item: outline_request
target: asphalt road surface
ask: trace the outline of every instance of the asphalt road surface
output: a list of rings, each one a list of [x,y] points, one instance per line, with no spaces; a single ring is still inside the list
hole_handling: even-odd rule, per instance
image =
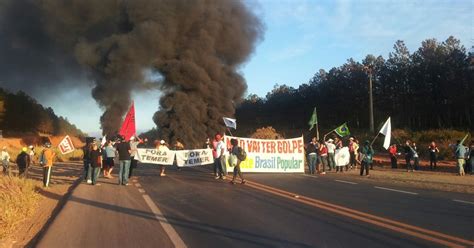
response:
[[[82,184],[77,187],[64,207],[37,244],[40,247],[278,247],[474,247],[474,196],[469,194],[451,193],[371,184],[341,180],[334,173],[323,176],[312,176],[300,174],[246,174],[247,184],[232,185],[226,180],[215,180],[210,167],[186,168],[179,170],[168,168],[166,177],[159,177],[158,167],[151,165],[140,165],[129,186],[119,186],[116,179],[100,179],[101,186]]]

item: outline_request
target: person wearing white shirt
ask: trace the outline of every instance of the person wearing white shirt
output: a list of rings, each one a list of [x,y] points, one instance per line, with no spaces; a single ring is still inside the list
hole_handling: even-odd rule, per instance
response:
[[[222,136],[219,135],[215,137],[220,139],[218,139],[216,150],[217,152],[217,158],[219,161],[220,166],[221,168],[221,172],[222,174],[218,176],[222,179],[225,179],[227,174],[226,161],[227,155],[228,153],[227,148],[225,143],[222,139]]]
[[[335,151],[336,147],[333,142],[335,141],[333,139],[329,139],[326,143],[326,144],[328,151],[328,160],[329,170],[335,169]]]
[[[9,165],[10,156],[7,150],[7,148],[8,147],[4,146],[1,153],[1,158],[3,169],[4,176],[5,175],[11,176],[11,171]]]

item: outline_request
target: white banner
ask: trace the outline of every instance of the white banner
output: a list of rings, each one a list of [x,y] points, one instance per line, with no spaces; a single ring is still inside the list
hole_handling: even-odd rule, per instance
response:
[[[138,149],[137,150],[138,156],[138,160],[142,163],[146,163],[164,165],[173,165],[175,155],[175,151],[160,151],[156,149],[146,149],[140,148]]]
[[[175,151],[176,155],[177,165],[179,167],[187,167],[198,166],[207,164],[211,164],[214,162],[213,159],[212,149],[197,149],[195,150],[181,150]]]
[[[58,147],[60,151],[63,155],[74,151],[75,149],[71,139],[67,134],[59,144]]]
[[[350,157],[349,148],[347,147],[343,147],[340,149],[336,149],[335,154],[335,160],[336,166],[344,166],[348,165],[350,161]]]
[[[304,173],[304,144],[303,137],[290,139],[270,140],[243,138],[237,137],[225,136],[224,140],[229,148],[231,146],[229,141],[233,138],[237,139],[239,146],[245,150],[247,154],[247,159],[240,164],[242,172],[260,172],[283,173]],[[232,171],[232,167],[228,167],[227,171]]]

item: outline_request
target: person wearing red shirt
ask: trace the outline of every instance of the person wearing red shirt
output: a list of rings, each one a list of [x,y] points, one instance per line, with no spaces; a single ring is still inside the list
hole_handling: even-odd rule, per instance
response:
[[[391,165],[392,169],[396,169],[397,167],[397,157],[396,159],[397,152],[397,148],[396,144],[392,144],[389,148],[389,150],[391,161]]]
[[[328,150],[325,144],[325,142],[321,142],[319,150],[320,151],[320,155],[318,158],[320,161],[319,165],[323,166],[322,167],[322,171],[321,173],[320,169],[318,165],[318,172],[323,175],[326,174],[325,169],[325,168],[328,164]]]

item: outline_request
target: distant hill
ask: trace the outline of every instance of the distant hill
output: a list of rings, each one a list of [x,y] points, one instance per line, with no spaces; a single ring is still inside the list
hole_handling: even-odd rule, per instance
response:
[[[45,108],[34,99],[24,92],[20,91],[16,93],[12,93],[4,89],[0,88],[0,130],[2,130],[4,135],[11,136],[25,134],[48,135],[63,135],[67,134],[72,136],[81,137],[86,136],[83,132],[65,118],[61,116],[57,116],[54,112],[52,108]]]

